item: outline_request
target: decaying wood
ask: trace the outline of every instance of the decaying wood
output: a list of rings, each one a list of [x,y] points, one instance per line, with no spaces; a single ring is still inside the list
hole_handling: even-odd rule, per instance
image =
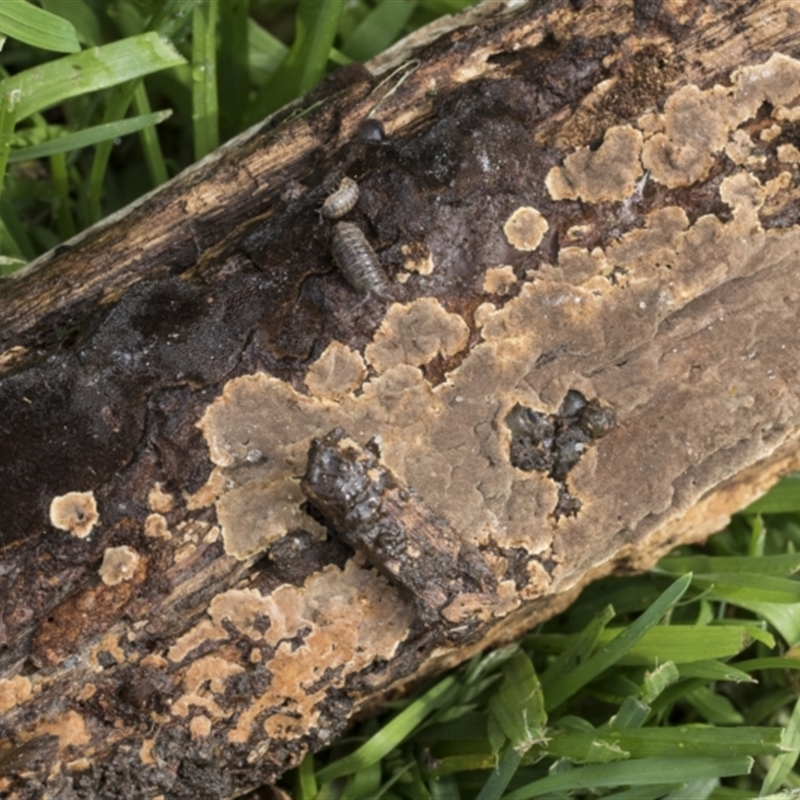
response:
[[[800,19],[791,0],[647,1],[492,3],[380,58],[373,75],[355,68],[337,74],[303,103],[264,123],[144,200],[0,284],[0,548],[0,793],[11,798],[231,797],[275,777],[343,729],[350,717],[385,692],[513,636],[566,606],[586,582],[617,569],[643,569],[677,542],[701,540],[800,461],[798,453]],[[390,279],[390,292],[363,294],[343,277],[330,256],[333,225],[319,210],[345,176],[359,183],[359,201],[342,215],[362,232]]]

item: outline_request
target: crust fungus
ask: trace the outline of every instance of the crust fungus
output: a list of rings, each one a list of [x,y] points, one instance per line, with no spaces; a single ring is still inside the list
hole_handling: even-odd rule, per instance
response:
[[[793,144],[784,144],[778,146],[777,151],[778,160],[783,163],[794,164],[800,163],[800,150]]]
[[[111,547],[105,550],[99,574],[104,584],[108,586],[113,586],[132,579],[140,562],[140,555],[132,548],[126,545]]]
[[[432,298],[423,298],[408,305],[394,304],[387,313],[371,344],[365,348],[365,360],[380,373],[392,366],[403,364],[418,366],[426,364],[438,355],[450,357],[465,347],[469,336],[469,328],[459,315],[446,312],[438,301]]]
[[[516,209],[506,222],[503,228],[506,237],[510,245],[520,251],[533,251],[537,249],[549,227],[547,221],[537,209],[531,207],[523,206]]]
[[[171,511],[174,505],[174,499],[173,495],[163,491],[161,483],[157,483],[151,490],[148,495],[148,502],[152,511],[163,514]]]
[[[168,540],[172,538],[172,535],[168,528],[166,519],[159,513],[149,514],[145,521],[144,531],[146,536],[152,538]]]
[[[30,699],[33,693],[30,679],[20,675],[16,675],[8,679],[0,679],[0,714],[5,713],[17,705],[25,702]]]
[[[226,554],[243,559],[265,550],[275,541],[294,528],[302,528],[314,533],[321,533],[324,529],[299,508],[303,501],[298,482],[289,472],[276,481],[274,477],[264,482],[248,482],[245,486],[233,489],[221,497],[216,505],[218,521],[221,527]]]
[[[86,726],[86,720],[74,710],[70,710],[63,713],[48,722],[41,723],[32,732],[20,734],[20,738],[24,741],[37,739],[47,735],[55,736],[58,741],[59,751],[71,746],[80,746],[90,744],[91,736]]]
[[[582,200],[594,203],[606,201],[622,201],[632,194],[643,171],[640,160],[643,138],[641,132],[630,126],[617,126],[607,129],[602,145],[595,151],[583,146],[566,158],[562,167],[553,167],[544,181],[553,200]]]
[[[232,589],[215,596],[208,607],[208,616],[177,642],[169,659],[176,663],[209,640],[227,640],[236,635],[244,636],[252,646],[246,650],[234,648],[216,651],[227,656],[207,655],[190,664],[183,682],[184,693],[170,707],[173,715],[187,716],[193,708],[203,709],[209,730],[215,719],[229,718],[236,710],[238,717],[228,736],[230,742],[245,743],[253,735],[262,740],[264,732],[274,735],[303,732],[317,725],[320,712],[318,703],[327,689],[318,681],[324,673],[336,675],[335,682],[344,686],[348,675],[362,669],[376,659],[390,659],[411,628],[411,611],[400,599],[397,591],[372,571],[356,567],[351,560],[342,570],[332,565],[308,577],[303,586],[283,585],[267,596],[254,589]],[[229,707],[226,692],[229,682],[261,662],[261,648],[266,646],[264,663],[274,677],[247,708]],[[298,699],[296,686],[310,687]],[[369,617],[369,626],[360,623]]]
[[[401,252],[405,259],[402,267],[409,272],[415,272],[421,275],[426,276],[432,274],[434,270],[434,264],[433,257],[430,251],[422,245],[414,243],[410,245],[406,244],[401,246]]]
[[[66,531],[79,538],[85,538],[89,536],[95,525],[99,523],[99,517],[96,502],[92,491],[86,492],[70,492],[64,495],[53,498],[50,507],[50,523],[56,528]]]
[[[483,287],[485,293],[499,295],[506,295],[510,293],[514,284],[518,281],[512,266],[500,266],[487,269]]]
[[[366,376],[367,372],[363,359],[360,354],[338,341],[333,341],[322,354],[309,368],[306,375],[305,382],[311,393],[316,396],[328,398],[336,400],[359,388]]]
[[[693,85],[682,87],[666,100],[663,114],[649,115],[640,119],[640,127],[653,134],[644,142],[642,161],[654,179],[670,188],[690,185],[707,177],[715,161],[715,155],[725,148],[731,135],[733,141],[726,151],[736,163],[742,163],[744,139],[736,130],[739,125],[753,117],[765,101],[774,107],[773,117],[779,121],[786,116],[785,106],[794,103],[800,90],[800,62],[782,54],[774,54],[766,63],[742,68],[731,74],[731,86],[716,86],[704,91]]]

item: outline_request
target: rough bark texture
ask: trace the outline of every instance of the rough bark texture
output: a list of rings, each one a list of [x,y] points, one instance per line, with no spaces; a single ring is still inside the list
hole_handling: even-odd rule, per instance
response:
[[[564,608],[587,581],[617,569],[643,569],[677,542],[701,540],[784,472],[798,467],[800,21],[794,0],[655,1],[492,3],[373,63],[382,76],[412,57],[387,83],[359,68],[340,72],[304,102],[236,140],[162,189],[0,285],[0,553],[0,794],[15,798],[229,798],[276,776],[341,731],[350,717],[384,692],[511,636]],[[361,196],[346,218],[360,228],[389,278],[387,291],[360,293],[376,283],[355,271],[347,280],[331,259],[332,224],[318,210],[345,174],[358,182]]]

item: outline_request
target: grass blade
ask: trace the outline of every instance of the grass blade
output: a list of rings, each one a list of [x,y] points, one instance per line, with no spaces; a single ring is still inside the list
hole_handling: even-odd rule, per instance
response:
[[[177,43],[183,41],[188,34],[193,10],[206,0],[160,0],[156,12],[148,23],[147,28],[152,31],[156,31],[165,38]]]
[[[61,153],[50,156],[50,171],[53,188],[53,203],[54,207],[53,214],[56,223],[56,227],[60,241],[64,241],[74,236],[77,232],[69,198],[70,186],[65,154]]]
[[[554,680],[545,696],[547,711],[555,708],[630,651],[659,621],[681,598],[691,583],[692,575],[687,574],[676,581],[633,623],[625,628],[619,635],[584,662],[562,677]]]
[[[750,625],[711,625],[707,626],[679,625],[659,626],[651,629],[619,659],[619,664],[648,666],[669,660],[679,664],[731,657],[738,654],[752,643],[754,639],[763,637],[764,631],[758,631],[758,638]],[[564,641],[568,642],[574,637],[552,634],[538,637],[537,644],[542,651],[564,645]],[[606,628],[597,635],[596,648],[602,648],[614,641],[626,628]],[[767,643],[772,644],[771,639],[767,638]]]
[[[278,39],[259,25],[256,21],[250,18],[248,22],[249,74],[251,83],[259,87],[264,85],[286,57],[289,48]]]
[[[594,754],[602,746],[617,752],[619,758],[676,758],[676,754],[691,753],[692,757],[719,757],[779,755],[782,751],[781,728],[743,726],[733,727],[691,726],[682,726],[671,728],[655,727],[597,730],[590,733],[574,732],[554,732],[549,742],[542,749],[551,754],[574,761],[601,761]]]
[[[91,7],[83,0],[71,0],[65,4],[62,0],[42,0],[41,5],[47,11],[64,19],[74,27],[79,42],[91,46],[99,46],[102,42],[102,34],[99,19]]]
[[[64,153],[90,146],[103,141],[113,140],[160,123],[171,116],[172,110],[164,110],[111,123],[103,124],[84,129],[73,133],[64,135],[38,145],[16,149],[12,151],[8,159],[9,163],[14,163],[46,157],[59,153]]]
[[[224,139],[230,138],[239,132],[247,109],[249,90],[249,49],[248,0],[225,0],[220,7],[220,23],[218,65],[218,94],[221,131]]]
[[[800,512],[800,474],[784,476],[766,495],[755,501],[740,513],[744,515],[787,513]]]
[[[747,556],[711,556],[699,554],[692,556],[669,556],[660,560],[654,570],[676,576],[692,571],[696,578],[705,577],[710,573],[747,573],[753,575],[760,575],[780,577],[787,577],[800,569],[800,553],[765,555],[757,557]]]
[[[750,773],[754,760],[749,757],[721,758],[698,758],[690,757],[682,759],[661,758],[643,759],[633,759],[629,761],[587,766],[552,775],[532,783],[504,796],[503,800],[527,800],[547,793],[621,786],[646,786],[652,784],[678,783],[683,784],[690,781],[743,775]]]
[[[353,753],[319,770],[316,777],[320,783],[347,775],[374,764],[400,744],[422,720],[434,711],[450,703],[458,688],[455,677],[451,676],[438,683],[427,692],[412,703]]]
[[[794,766],[800,753],[800,699],[795,705],[790,719],[782,737],[782,744],[788,751],[775,758],[765,778],[761,788],[760,796],[772,794],[782,785]]]
[[[709,587],[711,597],[734,603],[745,601],[794,604],[800,601],[800,581],[764,575],[737,573],[709,573],[703,575],[695,576],[694,583],[701,587]]]
[[[206,0],[208,1],[195,7],[193,13],[192,53],[192,116],[195,160],[199,160],[216,148],[219,143],[219,114],[217,92],[216,27],[219,5],[219,0]]]
[[[354,61],[366,61],[383,51],[399,38],[402,31],[416,7],[416,0],[383,0],[364,19],[347,39],[341,49],[344,54]]]
[[[588,658],[593,651],[599,636],[606,626],[614,617],[615,613],[613,607],[607,606],[598,614],[591,621],[582,632],[576,635],[573,641],[569,643],[548,667],[540,678],[545,697],[549,697],[551,683],[562,679],[563,675]],[[540,647],[545,638],[540,636],[537,640],[537,647]]]
[[[140,141],[153,186],[160,185],[168,180],[168,173],[155,126],[163,120],[159,120],[142,128],[140,134]],[[137,82],[133,100],[135,110],[139,116],[146,116],[152,114],[146,88],[143,82]]]
[[[48,51],[74,53],[80,51],[80,46],[74,26],[65,19],[33,5],[25,0],[5,0],[0,5],[0,33],[22,42]]]
[[[507,747],[497,766],[492,772],[478,795],[476,800],[493,800],[501,796],[516,772],[523,754],[514,747]]]
[[[22,96],[18,90],[12,90],[1,95],[0,100],[0,193],[2,189],[6,170],[10,157],[11,142],[17,118],[17,110]]]
[[[21,92],[17,118],[22,119],[37,111],[47,108],[70,98],[113,86],[150,73],[185,63],[185,59],[165,40],[155,33],[146,33],[51,61],[19,73],[0,82],[0,94],[4,95],[15,90]]]
[[[547,718],[540,684],[530,659],[526,653],[520,651],[503,665],[504,681],[489,702],[490,718],[494,720],[514,749],[522,754],[544,738]]]
[[[296,36],[291,49],[268,83],[261,89],[252,105],[248,118],[250,123],[254,123],[281,107],[291,100],[313,88],[324,75],[329,55],[335,37],[344,0],[327,0],[323,4],[313,0],[300,0],[296,21]]]

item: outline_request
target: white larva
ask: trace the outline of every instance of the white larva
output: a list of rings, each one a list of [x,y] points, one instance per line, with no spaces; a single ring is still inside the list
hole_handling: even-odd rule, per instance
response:
[[[340,183],[338,189],[327,197],[322,207],[321,212],[324,217],[330,220],[333,220],[341,218],[354,208],[359,198],[359,188],[356,181],[348,177],[344,177]]]
[[[390,294],[390,282],[374,251],[359,227],[351,222],[340,222],[335,225],[332,243],[333,257],[342,273],[351,286],[359,292],[372,293],[385,297]]]

